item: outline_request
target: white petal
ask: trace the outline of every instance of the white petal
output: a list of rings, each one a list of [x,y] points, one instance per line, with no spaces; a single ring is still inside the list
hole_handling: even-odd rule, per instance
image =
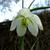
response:
[[[26,32],[26,27],[24,26],[20,23],[17,25],[17,29],[16,29],[18,37],[19,36],[24,36]]]
[[[10,31],[13,31],[17,26],[20,22],[22,18],[23,17],[16,17],[12,22],[10,29]]]
[[[36,23],[33,23],[29,22],[28,25],[28,29],[31,33],[33,36],[37,36],[38,32],[38,27]]]
[[[17,20],[15,18],[12,22],[10,29],[10,31],[12,31],[16,28],[17,22]]]
[[[25,16],[23,17],[27,17],[31,16],[31,13],[29,9],[23,8],[25,9],[20,10],[18,14]]]
[[[40,30],[44,30],[43,29],[42,23],[40,19],[37,15],[33,14],[32,19],[33,17],[33,21],[35,21],[38,26]]]

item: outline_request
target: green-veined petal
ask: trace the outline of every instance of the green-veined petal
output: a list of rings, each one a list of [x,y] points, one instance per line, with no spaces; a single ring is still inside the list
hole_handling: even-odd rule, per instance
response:
[[[22,18],[23,17],[17,16],[12,22],[10,29],[10,31],[13,31],[15,29]]]
[[[28,29],[31,33],[33,36],[37,36],[38,32],[38,28],[37,24],[32,22],[29,20],[28,25]]]
[[[14,19],[11,24],[10,31],[13,31],[16,27],[17,23],[17,19]]]
[[[16,29],[18,36],[24,36],[26,32],[26,26],[22,25],[21,21],[17,26],[17,29]]]
[[[40,30],[44,30],[43,29],[42,23],[40,19],[37,15],[33,14],[32,19],[33,17],[33,21],[35,21],[35,22],[38,26]]]
[[[25,16],[23,17],[27,17],[31,16],[31,13],[29,9],[23,8],[25,9],[20,10],[18,14],[21,15]]]

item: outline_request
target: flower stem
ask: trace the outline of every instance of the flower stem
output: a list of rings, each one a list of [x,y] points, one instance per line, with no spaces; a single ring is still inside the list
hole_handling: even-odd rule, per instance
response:
[[[24,37],[19,37],[19,50],[24,50]]]
[[[24,0],[22,0],[22,8],[24,8]]]
[[[31,13],[33,11],[44,9],[50,8],[50,7],[46,6],[42,7],[39,7],[31,9],[30,8]]]
[[[28,8],[30,9],[31,6],[35,0],[33,0],[29,6]]]
[[[24,37],[19,37],[19,50],[24,50]],[[24,0],[22,0],[22,8],[24,8]]]
[[[34,50],[32,49],[34,48],[36,43],[38,42],[39,38],[38,36],[37,39],[33,45],[30,50]]]

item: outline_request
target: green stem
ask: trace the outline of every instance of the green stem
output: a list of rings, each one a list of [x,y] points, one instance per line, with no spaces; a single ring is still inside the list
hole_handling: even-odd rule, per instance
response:
[[[34,48],[36,43],[38,42],[39,38],[38,36],[35,42],[31,48],[30,50],[34,50],[32,49]]]
[[[24,37],[19,37],[19,50],[24,50]]]
[[[22,8],[24,8],[24,0],[22,0]]]
[[[33,0],[29,6],[28,8],[30,9],[31,6],[35,0]]]
[[[50,7],[46,6],[48,7],[39,7],[31,9],[30,10],[31,12],[37,10],[45,9],[50,8]]]
[[[34,47],[37,41],[37,39],[33,45],[30,50],[33,50]]]

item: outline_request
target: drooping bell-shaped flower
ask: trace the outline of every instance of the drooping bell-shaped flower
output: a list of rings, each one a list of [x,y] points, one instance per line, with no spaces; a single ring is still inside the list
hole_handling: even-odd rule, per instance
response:
[[[10,29],[10,31],[13,31],[15,28],[18,35],[19,36],[24,36],[26,32],[26,31],[28,27],[29,32],[30,31],[33,36],[37,36],[38,32],[38,28],[41,30],[43,30],[43,28],[40,18],[36,15],[31,13],[29,9],[23,9],[19,11],[17,16],[12,22]]]

